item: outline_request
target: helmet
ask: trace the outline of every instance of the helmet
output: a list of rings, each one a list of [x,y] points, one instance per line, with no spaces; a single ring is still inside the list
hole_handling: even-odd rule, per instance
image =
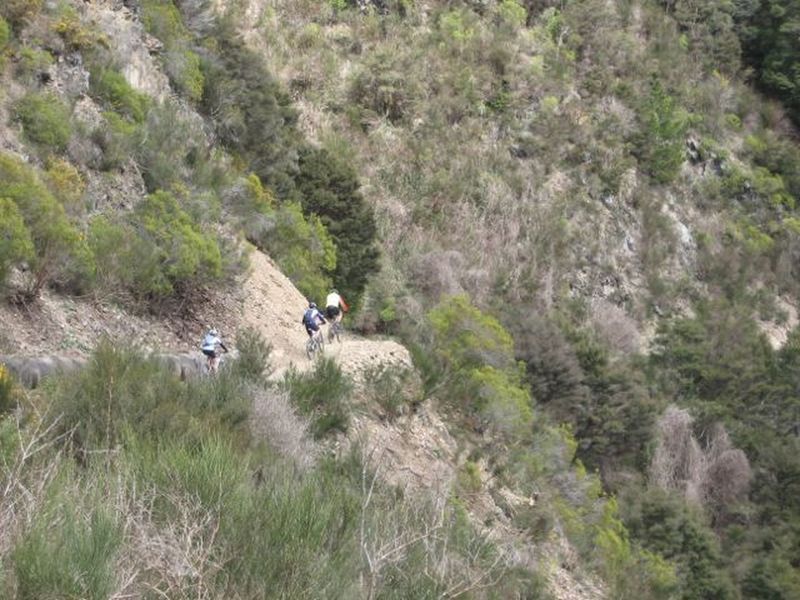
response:
[[[338,293],[337,289],[334,288],[333,290],[332,288],[330,293],[334,294],[338,294]]]
[[[209,330],[209,334],[213,336],[218,336],[219,334],[218,330],[217,330],[213,328]]]
[[[313,302],[309,302],[309,307],[310,309],[314,309],[318,307],[317,306],[316,303],[312,301]]]

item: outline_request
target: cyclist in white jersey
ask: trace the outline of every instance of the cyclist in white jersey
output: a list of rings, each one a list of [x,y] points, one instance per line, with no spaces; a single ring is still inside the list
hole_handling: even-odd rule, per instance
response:
[[[207,357],[207,364],[209,373],[216,373],[220,361],[221,355],[218,348],[222,348],[227,354],[228,350],[222,341],[217,330],[212,328],[208,332],[203,339],[201,346],[201,350]]]
[[[332,321],[340,321],[342,317],[342,312],[348,312],[348,307],[341,296],[336,289],[332,289],[330,293],[327,295],[325,313],[328,318]]]

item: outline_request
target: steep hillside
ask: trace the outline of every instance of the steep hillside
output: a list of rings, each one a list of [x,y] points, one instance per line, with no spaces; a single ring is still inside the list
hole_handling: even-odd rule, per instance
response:
[[[73,370],[29,391],[0,368],[0,595],[11,597],[191,597],[793,599],[799,595],[800,447],[797,388],[800,383],[800,154],[796,126],[796,0],[466,0],[453,2],[374,0],[4,0],[0,13],[0,355],[60,355]],[[352,305],[345,338],[312,363],[303,354],[302,308],[335,285]],[[238,351],[216,379],[179,378],[173,361],[148,356],[192,353],[207,327],[216,326]],[[763,98],[751,84],[783,100]]]

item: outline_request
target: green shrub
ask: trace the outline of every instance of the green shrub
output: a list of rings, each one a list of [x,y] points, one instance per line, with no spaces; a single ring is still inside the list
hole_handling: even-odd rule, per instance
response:
[[[353,103],[371,112],[377,117],[384,117],[394,124],[400,124],[409,114],[417,97],[421,92],[418,85],[407,77],[410,65],[404,63],[401,55],[394,51],[389,50],[376,53],[368,59],[362,69],[356,75],[350,87],[349,95]]]
[[[15,74],[23,83],[33,86],[38,80],[40,75],[48,70],[55,60],[50,52],[36,48],[31,48],[26,46],[19,51],[19,59],[15,66]]]
[[[13,108],[14,117],[22,124],[24,134],[29,140],[45,149],[63,153],[72,134],[71,119],[71,112],[68,106],[63,103],[54,95],[47,93],[41,93],[31,92],[18,101]]]
[[[204,133],[202,120],[193,117],[180,107],[178,103],[171,100],[167,100],[154,105],[149,111],[140,131],[134,138],[136,142],[134,156],[141,169],[143,178],[149,192],[162,190],[214,188],[217,183],[217,174],[210,162],[207,148],[208,142]]]
[[[99,508],[90,508],[88,515],[83,514],[80,506],[56,504],[57,496],[51,505],[38,513],[33,523],[14,547],[12,556],[18,589],[17,593],[19,598],[109,598],[117,588],[115,569],[115,560],[122,541],[122,529],[112,514]]]
[[[204,55],[202,63],[205,82],[203,98],[199,108],[208,116],[212,116],[217,135],[223,144],[245,160],[252,171],[281,198],[293,197],[295,190],[293,175],[297,167],[297,150],[299,135],[295,127],[297,116],[288,95],[266,69],[263,58],[248,48],[232,29],[221,27],[216,33],[214,39],[215,52]]]
[[[337,254],[335,245],[319,217],[311,215],[306,219],[299,204],[289,202],[279,207],[274,214],[275,228],[264,240],[262,246],[276,261],[283,271],[306,297],[315,298],[323,296],[331,286],[331,279],[328,274],[333,270],[337,262]]]
[[[604,577],[614,591],[614,597],[635,599],[639,598],[666,599],[674,598],[679,586],[674,565],[659,554],[638,549],[629,541],[627,529],[617,515],[617,502],[612,498],[604,504],[602,519],[596,527],[594,542],[598,549]],[[688,596],[691,597],[717,597],[713,596]]]
[[[81,217],[85,211],[83,200],[86,183],[79,171],[68,161],[61,159],[51,159],[48,163],[45,178],[48,187],[57,200],[61,203],[67,213],[73,217]]]
[[[188,34],[182,20],[181,14],[171,0],[143,0],[141,4],[142,8],[142,20],[147,32],[160,40],[168,47],[184,39]]]
[[[701,517],[694,513],[677,498],[672,498],[659,490],[652,490],[637,499],[637,503],[627,510],[626,523],[631,531],[647,549],[655,552],[676,564],[680,597],[687,600],[695,598],[718,598],[723,599],[735,597],[730,578],[723,569],[723,561],[718,541],[712,530],[702,522]]]
[[[134,249],[134,256],[144,259],[140,264],[130,264],[135,270],[135,290],[140,293],[157,297],[165,297],[222,278],[222,258],[216,236],[209,232],[204,232],[180,206],[174,196],[166,192],[161,191],[150,195],[136,207],[132,217],[132,223],[137,233],[137,244],[143,246]]]
[[[796,123],[800,123],[800,50],[796,41],[796,32],[800,18],[800,9],[797,4],[791,0],[772,0],[768,2],[736,3],[738,31],[741,37],[744,58],[754,69],[756,80],[760,87],[778,98],[786,105],[790,116]]]
[[[415,372],[401,364],[381,364],[365,370],[362,375],[367,392],[367,399],[381,407],[384,412],[384,416],[391,420],[409,410],[413,405],[421,400],[421,395],[414,380]]]
[[[501,19],[508,24],[514,27],[519,27],[525,24],[527,17],[527,10],[519,0],[501,0],[497,8],[497,12]]]
[[[164,57],[166,72],[174,86],[183,94],[193,102],[199,102],[203,96],[204,78],[201,68],[200,57],[188,47],[191,37],[188,30],[183,23],[181,13],[171,0],[145,0],[142,4],[142,19],[148,32],[163,42],[166,50]]]
[[[149,106],[149,100],[146,95],[137,91],[130,85],[122,74],[112,69],[102,68],[91,73],[91,87],[92,93],[105,102],[115,111],[137,123],[142,123],[146,117]]]
[[[78,452],[110,448],[126,444],[132,435],[152,441],[167,439],[194,444],[212,435],[220,435],[231,441],[247,441],[246,424],[252,400],[248,395],[242,380],[226,370],[211,380],[199,377],[184,384],[168,363],[157,358],[147,358],[131,346],[102,341],[96,348],[84,369],[54,382],[49,394],[53,406],[62,416],[58,430],[70,433],[70,440]],[[200,365],[195,362],[194,367],[199,371]]]
[[[353,388],[352,382],[340,369],[334,359],[323,356],[316,364],[314,369],[305,374],[291,369],[284,378],[282,385],[289,393],[291,401],[301,413],[312,418],[312,433],[317,439],[333,432],[346,432],[349,425],[350,413],[348,401]]]
[[[6,20],[0,15],[0,65],[2,65],[5,60],[1,56],[5,49],[11,38],[11,30],[10,26]]]
[[[5,0],[0,6],[0,16],[4,17],[15,29],[19,29],[28,20],[32,19],[41,9],[43,4],[43,0]]]
[[[512,440],[523,439],[530,433],[533,420],[532,400],[528,391],[506,373],[490,366],[486,366],[469,371],[469,384],[473,394],[475,405],[475,410],[496,434]]]
[[[201,67],[200,57],[193,51],[186,49],[180,49],[168,53],[166,58],[167,62],[166,69],[168,75],[180,92],[193,102],[199,102],[202,98],[205,79]]]
[[[32,48],[25,46],[19,52],[19,59],[15,66],[15,75],[25,83],[31,85],[36,83],[41,73],[46,72],[54,62],[53,56],[50,52],[36,48]]]
[[[239,355],[233,366],[234,373],[241,378],[256,381],[264,381],[272,372],[270,357],[272,347],[257,329],[250,327],[237,332],[236,345]]]
[[[89,230],[89,244],[96,257],[98,283],[108,291],[121,295],[129,295],[139,299],[157,303],[173,296],[189,293],[198,287],[222,279],[225,267],[218,238],[215,234],[201,230],[200,226],[181,208],[174,196],[165,192],[156,192],[141,202],[126,220],[115,222],[101,215],[91,220]]]
[[[4,283],[11,268],[33,259],[35,255],[35,250],[29,231],[26,226],[22,215],[14,202],[5,198],[0,198],[0,288]]]
[[[471,461],[466,461],[459,470],[456,476],[456,485],[460,494],[469,496],[479,493],[482,488],[482,484],[479,465]]]
[[[0,363],[0,422],[2,422],[2,417],[9,412],[15,409],[19,400],[19,391],[18,386],[5,366]],[[0,583],[0,590],[2,586]]]
[[[487,366],[503,369],[513,365],[513,341],[509,334],[496,319],[474,307],[467,296],[461,295],[443,299],[429,314],[428,317],[436,337],[436,351],[439,357],[454,370],[465,370]]]
[[[269,189],[263,187],[257,175],[251,174],[226,195],[226,203],[231,208],[249,240],[271,256],[285,273],[306,297],[319,297],[326,294],[331,285],[329,274],[336,266],[336,247],[318,217],[304,215],[300,205],[294,202],[278,203]]]
[[[135,259],[136,237],[132,228],[122,223],[115,222],[102,215],[90,219],[87,240],[95,257],[97,286],[106,293],[119,298],[130,293],[136,280],[135,273],[138,263]]]
[[[634,140],[636,155],[649,175],[658,183],[667,184],[676,177],[685,158],[685,134],[688,126],[687,115],[678,107],[674,98],[666,93],[659,81],[655,78],[650,81],[650,90],[640,109],[640,133]]]
[[[47,284],[55,284],[69,291],[82,291],[91,283],[94,269],[93,257],[83,238],[67,218],[63,207],[52,195],[32,168],[13,156],[0,153],[0,198],[8,198],[15,203],[28,229],[35,248],[35,257],[31,262],[32,280],[27,291],[34,296]]]
[[[475,30],[477,17],[466,9],[460,9],[442,13],[438,21],[438,26],[446,40],[453,41],[458,49],[463,49],[468,42],[475,36]]]
[[[63,39],[68,50],[73,51],[84,51],[96,45],[101,45],[105,48],[109,48],[109,42],[105,35],[96,30],[90,25],[85,24],[75,8],[62,3],[58,8],[58,14],[53,28]]]
[[[742,584],[742,590],[746,598],[761,599],[765,600],[772,599],[794,598],[800,596],[800,576],[789,558],[781,556],[778,552],[773,552],[764,557],[759,557],[751,566]]]
[[[360,184],[354,171],[348,164],[324,150],[310,147],[301,152],[299,164],[300,170],[296,180],[304,212],[318,216],[336,245],[336,258],[335,269],[329,273],[339,289],[351,305],[357,305],[369,277],[379,270],[379,252],[376,245],[377,231],[373,210],[359,191]]]
[[[138,146],[138,142],[143,130],[140,127],[114,112],[103,112],[104,123],[98,126],[91,134],[91,140],[103,151],[99,164],[91,165],[106,171],[116,169],[121,166],[134,155],[134,151]]]

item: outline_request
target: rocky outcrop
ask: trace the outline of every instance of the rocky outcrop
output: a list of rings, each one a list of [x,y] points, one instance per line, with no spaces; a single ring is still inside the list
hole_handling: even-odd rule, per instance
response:
[[[39,386],[44,378],[54,375],[73,372],[85,366],[89,360],[84,357],[74,357],[54,355],[44,356],[18,356],[0,356],[0,364],[4,365],[21,384],[29,388],[35,388]],[[177,377],[185,381],[202,375],[205,370],[205,359],[201,354],[189,353],[180,353],[176,354],[159,354],[153,356]]]
[[[81,357],[51,356],[28,357],[24,356],[0,356],[0,361],[25,387],[34,388],[39,386],[43,378],[58,373],[72,372],[86,365],[86,359]]]

